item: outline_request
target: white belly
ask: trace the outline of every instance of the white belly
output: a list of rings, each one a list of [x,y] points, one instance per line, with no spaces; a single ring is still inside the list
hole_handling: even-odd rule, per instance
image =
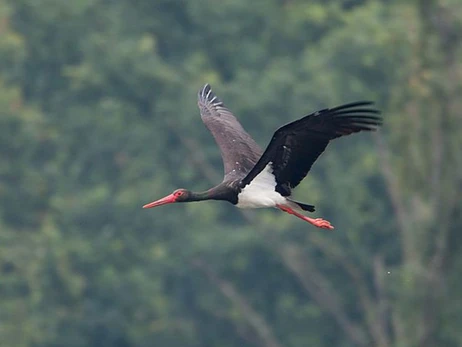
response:
[[[238,202],[236,206],[240,208],[259,208],[274,207],[281,204],[286,204],[286,199],[279,193],[275,191],[276,186],[277,184],[274,176],[272,173],[272,169],[269,163],[252,181],[251,183],[242,189],[238,196]]]

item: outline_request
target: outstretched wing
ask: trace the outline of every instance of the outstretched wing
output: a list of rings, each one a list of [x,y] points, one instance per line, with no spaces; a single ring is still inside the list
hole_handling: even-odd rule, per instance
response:
[[[330,140],[361,131],[375,131],[382,122],[379,111],[371,107],[372,102],[356,102],[329,109],[318,111],[286,125],[277,130],[265,151],[255,166],[241,182],[242,187],[249,184],[269,163],[276,180],[276,190],[284,196],[289,196],[292,188],[296,187],[307,174],[318,157],[324,151]]]
[[[236,179],[240,177],[244,177],[254,166],[262,154],[262,150],[244,129],[232,113],[225,107],[223,103],[213,92],[210,85],[206,84],[198,93],[198,104],[203,122],[210,131],[220,149],[222,158],[223,159],[225,180]]]

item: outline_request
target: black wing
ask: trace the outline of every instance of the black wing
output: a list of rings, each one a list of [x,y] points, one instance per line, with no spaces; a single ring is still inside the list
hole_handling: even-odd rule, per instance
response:
[[[260,157],[262,153],[261,149],[244,129],[232,113],[225,107],[223,103],[213,92],[209,84],[207,84],[198,92],[198,104],[203,122],[212,134],[221,151],[224,167],[225,180],[230,180],[244,177],[254,166]]]
[[[270,163],[277,182],[276,190],[284,196],[289,196],[292,188],[296,187],[307,174],[315,161],[325,149],[330,140],[361,131],[375,131],[382,122],[379,111],[371,107],[372,102],[356,102],[329,109],[318,111],[286,125],[277,130],[265,151],[255,166],[241,182],[242,187],[248,184]]]

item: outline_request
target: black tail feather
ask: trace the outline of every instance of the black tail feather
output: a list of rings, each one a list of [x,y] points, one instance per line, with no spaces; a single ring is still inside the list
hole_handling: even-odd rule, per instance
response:
[[[288,200],[298,205],[302,210],[310,212],[315,212],[315,206],[306,204],[296,201],[290,199]]]

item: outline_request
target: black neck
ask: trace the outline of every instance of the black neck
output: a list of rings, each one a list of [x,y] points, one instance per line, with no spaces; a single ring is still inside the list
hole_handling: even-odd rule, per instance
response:
[[[228,201],[234,204],[238,203],[237,202],[237,196],[238,192],[234,191],[231,187],[222,184],[217,186],[206,191],[200,192],[191,192],[187,200],[187,201],[191,201],[216,200],[223,200]]]
[[[192,192],[191,190],[187,200],[188,202],[201,201],[213,199],[214,198],[210,196],[209,190],[201,192]]]

